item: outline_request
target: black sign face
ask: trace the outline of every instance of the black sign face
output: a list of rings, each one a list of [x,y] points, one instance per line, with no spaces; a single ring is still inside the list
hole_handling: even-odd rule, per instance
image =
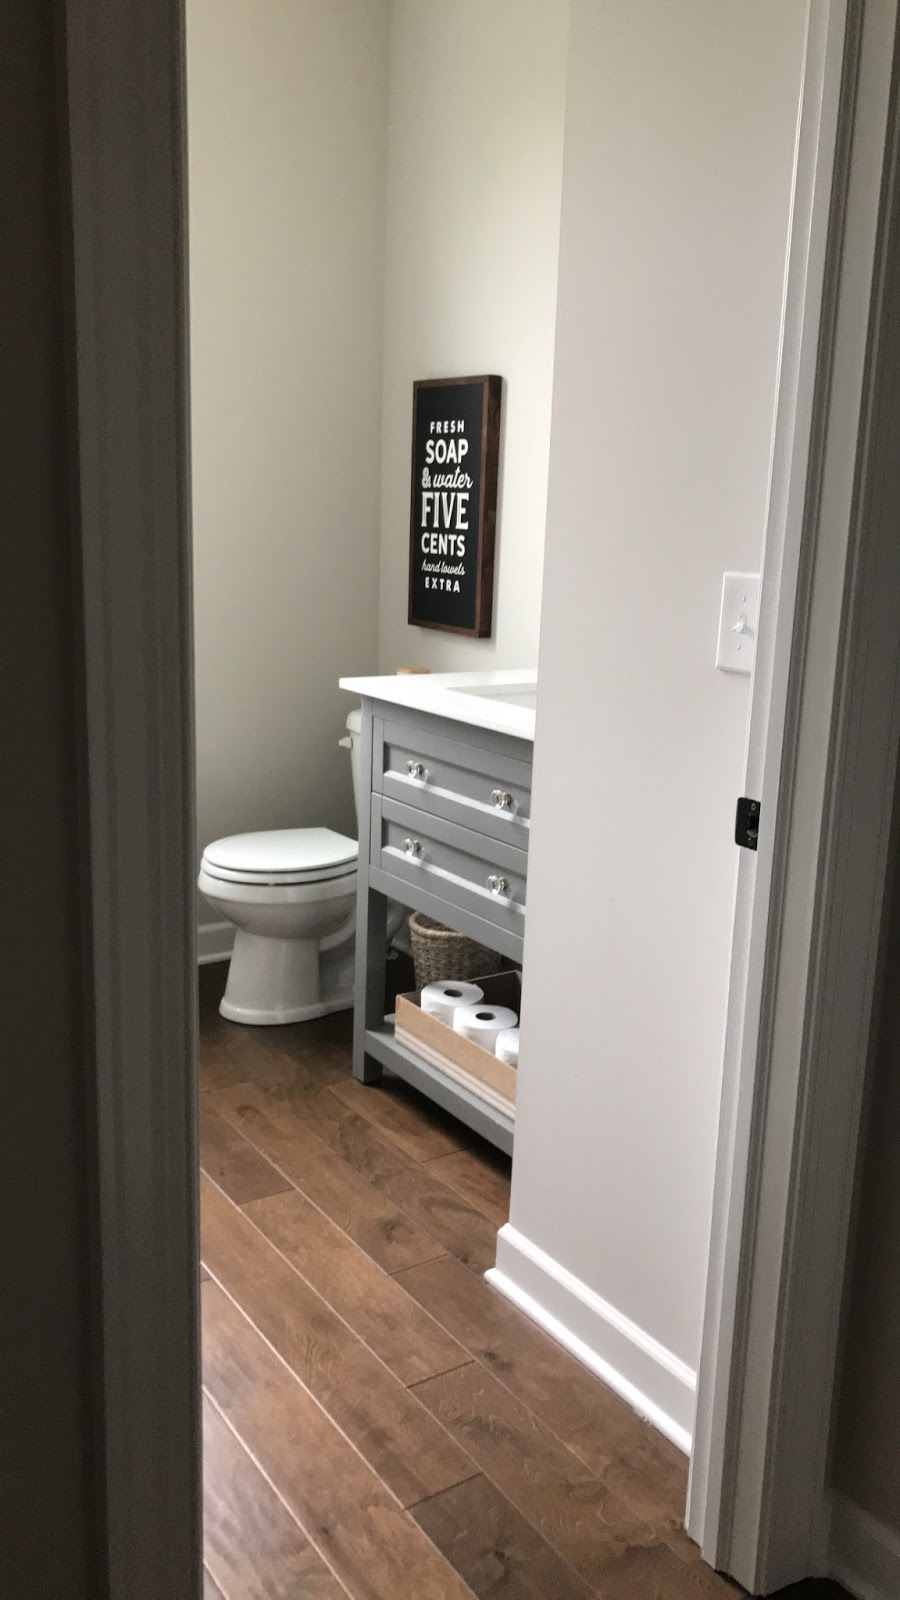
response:
[[[492,627],[493,578],[499,445],[501,378],[494,376],[421,381],[414,384],[411,500],[409,623],[489,638]]]

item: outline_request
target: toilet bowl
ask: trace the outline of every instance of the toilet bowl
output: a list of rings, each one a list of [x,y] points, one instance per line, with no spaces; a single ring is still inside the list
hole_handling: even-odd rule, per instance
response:
[[[310,1019],[353,1006],[357,841],[326,828],[299,828],[245,833],[217,840],[204,850],[197,886],[223,920],[231,921],[236,930],[227,983],[219,1010],[228,1019],[246,1024],[273,1025]],[[354,709],[347,717],[342,747],[350,750],[354,797],[359,817],[362,779],[360,764],[361,713]],[[406,923],[407,909],[394,902],[387,902],[387,936],[390,943]]]
[[[262,1026],[310,1019],[352,1006],[352,959],[355,916],[357,841],[325,828],[300,828],[241,834],[218,840],[205,848],[197,886],[221,916],[234,924],[236,930],[226,989],[220,1005],[221,1014],[233,1021]]]

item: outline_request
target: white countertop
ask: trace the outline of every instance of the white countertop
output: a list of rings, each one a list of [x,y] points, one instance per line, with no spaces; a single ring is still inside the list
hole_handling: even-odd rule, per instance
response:
[[[346,677],[339,680],[340,687],[354,694],[391,703],[485,729],[534,741],[537,670],[526,669],[457,673],[397,674],[366,677]]]

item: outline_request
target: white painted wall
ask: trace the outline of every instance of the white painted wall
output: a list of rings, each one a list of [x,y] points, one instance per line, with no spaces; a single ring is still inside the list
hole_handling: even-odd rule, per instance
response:
[[[324,823],[354,832],[349,765],[337,745],[349,704],[336,685],[340,674],[376,669],[377,618],[388,0],[187,0],[198,832],[200,848],[219,835],[246,829]]]
[[[501,1269],[667,1414],[682,1442],[690,1428],[705,1273],[736,861],[731,829],[743,765],[749,683],[713,670],[721,572],[759,568],[806,7],[803,0],[758,0],[751,6],[722,5],[720,0],[573,1],[562,210],[559,298],[525,980],[526,1004],[510,1235],[501,1243]]]
[[[392,8],[387,200],[380,644],[381,670],[412,664],[447,670],[531,665],[537,657],[549,445],[569,0],[394,0]],[[495,372],[504,377],[494,634],[491,641],[474,641],[407,626],[410,440],[413,381],[418,378]]]

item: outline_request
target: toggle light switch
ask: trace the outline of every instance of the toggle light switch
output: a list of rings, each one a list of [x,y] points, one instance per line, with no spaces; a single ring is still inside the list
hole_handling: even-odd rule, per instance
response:
[[[716,667],[721,671],[750,674],[753,668],[758,625],[760,578],[758,574],[736,573],[725,573],[723,579],[716,659]]]

